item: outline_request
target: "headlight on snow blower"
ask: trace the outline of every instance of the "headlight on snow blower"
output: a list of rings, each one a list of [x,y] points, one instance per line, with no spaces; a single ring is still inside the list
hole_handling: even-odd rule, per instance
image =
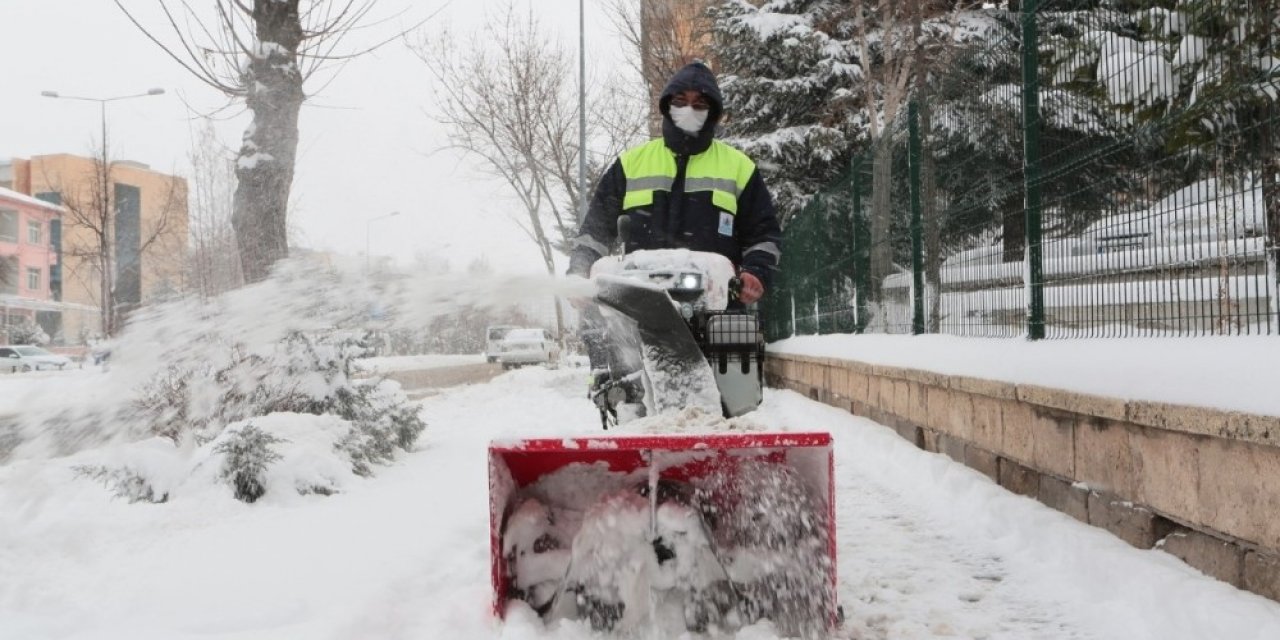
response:
[[[695,273],[683,273],[678,276],[674,289],[686,291],[698,290],[702,290],[702,278],[701,274]]]
[[[676,275],[672,282],[668,291],[672,299],[680,303],[691,303],[698,299],[703,293],[703,275],[695,272],[684,272]]]

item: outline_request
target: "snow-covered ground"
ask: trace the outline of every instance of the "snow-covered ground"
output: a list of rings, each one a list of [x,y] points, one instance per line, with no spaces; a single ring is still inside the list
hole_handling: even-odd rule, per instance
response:
[[[1280,340],[1273,336],[1253,336],[1046,340],[988,339],[938,335],[863,335],[800,336],[769,344],[773,352],[836,358],[1016,383],[1026,383],[1127,400],[1139,400],[1208,407],[1267,415],[1280,415],[1280,366]]]
[[[490,439],[597,434],[597,411],[583,396],[582,371],[529,369],[504,374],[490,383],[457,388],[422,401],[422,416],[430,423],[414,452],[334,496],[271,496],[251,506],[214,491],[159,504],[130,504],[113,498],[96,482],[73,478],[69,466],[103,454],[85,451],[70,459],[21,461],[0,468],[0,639],[398,639],[442,638],[571,639],[600,637],[578,622],[547,627],[521,607],[503,622],[490,617],[486,446]],[[835,438],[840,587],[847,621],[838,638],[1269,639],[1280,637],[1280,605],[1208,578],[1160,551],[1137,551],[1110,535],[1001,489],[976,472],[911,446],[883,427],[788,392],[769,392],[762,409],[737,421],[738,428],[830,431]],[[740,631],[737,638],[760,640],[777,637],[765,624]],[[643,420],[631,428],[661,429],[662,425]],[[15,382],[1,379],[0,396]],[[689,428],[718,424],[705,418]]]

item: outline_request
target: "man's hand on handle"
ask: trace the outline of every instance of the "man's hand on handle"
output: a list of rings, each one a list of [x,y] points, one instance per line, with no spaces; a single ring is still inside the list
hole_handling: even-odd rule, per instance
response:
[[[752,273],[744,270],[737,275],[741,283],[738,293],[738,300],[745,304],[751,304],[757,302],[764,294],[764,287],[760,280]]]

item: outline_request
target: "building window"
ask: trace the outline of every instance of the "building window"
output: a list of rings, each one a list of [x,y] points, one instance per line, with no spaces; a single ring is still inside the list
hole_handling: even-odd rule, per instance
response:
[[[7,210],[0,210],[0,241],[17,242],[18,232],[18,215],[17,211]]]
[[[0,294],[17,294],[20,275],[17,256],[0,256]],[[4,320],[1,315],[0,320]]]
[[[27,268],[27,289],[33,291],[41,289],[41,268]]]
[[[39,221],[28,221],[28,236],[27,243],[34,245],[39,245],[42,241],[42,223]]]

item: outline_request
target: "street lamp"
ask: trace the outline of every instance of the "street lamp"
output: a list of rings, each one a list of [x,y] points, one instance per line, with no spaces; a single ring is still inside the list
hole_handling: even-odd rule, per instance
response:
[[[149,89],[143,93],[114,96],[106,98],[62,95],[55,91],[42,91],[41,95],[47,98],[97,102],[100,108],[102,159],[101,202],[105,203],[109,201],[108,194],[109,170],[107,148],[106,103],[136,98],[165,94],[165,89],[156,87]],[[107,274],[103,274],[101,286],[103,332],[110,335],[115,331],[117,304],[113,301],[111,293],[111,277]]]
[[[105,154],[106,142],[106,103],[128,99],[160,95],[165,94],[165,89],[161,88],[152,88],[143,93],[117,96],[106,98],[102,98],[79,96],[70,96],[62,95],[55,91],[42,91],[40,95],[50,98],[97,102],[100,107],[102,142]]]
[[[387,214],[371,218],[367,221],[366,228],[366,266],[365,270],[366,274],[371,272],[371,258],[370,239],[372,223],[376,221],[400,215],[400,211],[394,211]]]

